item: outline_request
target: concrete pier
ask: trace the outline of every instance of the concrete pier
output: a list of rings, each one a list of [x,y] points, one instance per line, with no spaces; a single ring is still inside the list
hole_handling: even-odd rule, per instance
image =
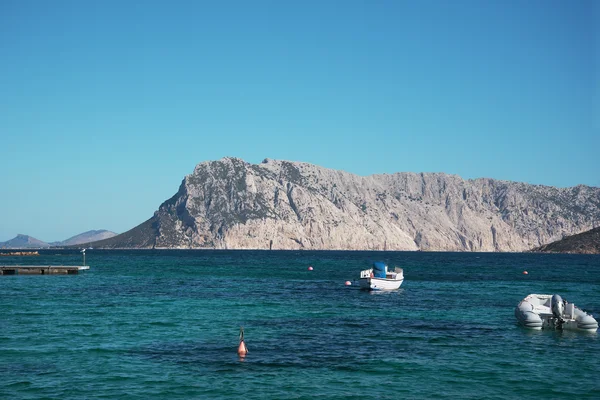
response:
[[[0,266],[0,275],[67,275],[78,274],[82,270],[88,270],[90,266],[49,266],[37,265],[33,266],[29,265],[28,266],[20,265],[11,265],[7,266]]]

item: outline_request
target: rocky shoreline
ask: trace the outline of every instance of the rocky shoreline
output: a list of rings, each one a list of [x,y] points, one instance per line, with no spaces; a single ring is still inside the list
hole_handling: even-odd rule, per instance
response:
[[[39,252],[37,251],[18,251],[14,252],[0,252],[0,256],[39,256]]]

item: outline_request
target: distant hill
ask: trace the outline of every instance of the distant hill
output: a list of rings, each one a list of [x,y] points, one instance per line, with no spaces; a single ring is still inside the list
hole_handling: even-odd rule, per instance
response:
[[[600,226],[591,230],[578,234],[566,237],[565,238],[542,246],[532,250],[532,252],[566,253],[589,254],[600,254]]]
[[[37,239],[27,235],[19,234],[14,238],[4,242],[0,242],[0,248],[14,249],[39,248],[73,246],[90,243],[101,240],[111,238],[117,235],[116,233],[106,230],[92,230],[74,236],[63,241],[54,242],[48,243]]]
[[[98,248],[150,248],[154,247],[154,243],[159,232],[157,224],[153,217],[128,231],[113,237],[96,242],[94,246]]]
[[[27,235],[19,234],[14,238],[4,242],[0,242],[0,248],[11,248],[15,249],[32,248],[39,248],[50,247],[50,244],[37,239]]]
[[[81,244],[85,244],[113,237],[117,235],[116,233],[106,230],[92,230],[77,235],[63,241],[50,243],[50,245],[55,246],[71,246]]]

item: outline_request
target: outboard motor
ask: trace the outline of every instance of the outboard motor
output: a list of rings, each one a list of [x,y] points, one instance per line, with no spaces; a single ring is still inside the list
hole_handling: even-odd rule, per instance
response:
[[[554,316],[556,318],[555,323],[555,327],[558,329],[562,329],[562,326],[565,321],[562,317],[563,317],[565,309],[564,302],[560,295],[554,294],[551,299],[551,309]]]
[[[560,295],[556,294],[554,294],[551,299],[551,308],[553,315],[557,318],[561,320],[564,313],[564,304],[563,300]]]

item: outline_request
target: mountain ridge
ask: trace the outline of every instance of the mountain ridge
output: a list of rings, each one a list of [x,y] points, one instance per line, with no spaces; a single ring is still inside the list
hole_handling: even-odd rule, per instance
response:
[[[37,248],[50,247],[50,244],[30,236],[22,234],[16,234],[18,235],[14,238],[4,242],[0,242],[0,248],[16,249],[29,248]]]
[[[117,234],[111,231],[102,229],[100,230],[93,230],[87,231],[71,237],[63,241],[49,243],[53,246],[69,246],[93,242],[105,239],[116,236]]]
[[[475,251],[526,251],[566,236],[588,230],[600,224],[600,189],[583,185],[565,188],[481,178],[464,180],[460,176],[441,173],[418,173],[406,172],[360,176],[307,163],[265,159],[261,164],[251,164],[234,157],[226,157],[220,160],[200,162],[183,180],[178,191],[161,205],[151,218],[123,234],[96,243],[96,247],[119,248],[174,248],[374,250]]]
[[[39,248],[54,247],[71,246],[80,244],[89,243],[116,236],[118,234],[107,230],[102,229],[100,230],[91,230],[71,237],[63,241],[53,242],[45,242],[30,236],[29,235],[19,234],[14,238],[4,242],[0,242],[0,248]]]

